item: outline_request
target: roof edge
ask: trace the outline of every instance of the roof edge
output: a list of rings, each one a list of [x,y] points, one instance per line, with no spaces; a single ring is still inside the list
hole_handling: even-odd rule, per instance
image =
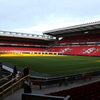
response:
[[[100,24],[100,21],[94,21],[96,22],[92,22],[83,24],[75,25],[67,27],[60,28],[56,29],[48,30],[49,31],[44,31],[43,34],[55,32],[64,30],[77,28],[85,27],[89,26],[96,25]]]

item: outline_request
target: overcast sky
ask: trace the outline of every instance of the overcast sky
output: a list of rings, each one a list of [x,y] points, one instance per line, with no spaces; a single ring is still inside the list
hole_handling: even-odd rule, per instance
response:
[[[49,30],[75,25],[98,21],[100,20],[100,0],[0,0],[0,30],[9,31],[19,32],[37,34],[42,34],[42,32]]]

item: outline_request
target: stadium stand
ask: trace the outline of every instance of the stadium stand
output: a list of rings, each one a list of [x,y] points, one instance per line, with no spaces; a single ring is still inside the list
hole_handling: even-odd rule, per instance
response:
[[[84,55],[87,56],[85,55],[90,56],[99,56],[99,50],[100,52],[99,48],[100,50],[100,46],[56,46],[51,48],[45,49],[49,52],[58,52],[60,54],[73,55]]]
[[[8,40],[2,42],[5,44],[14,44],[14,42],[12,41],[6,41]]]
[[[100,37],[99,39],[100,35],[100,34],[96,34],[88,41],[91,42],[100,42]]]
[[[13,47],[5,46],[1,46],[0,49],[1,47],[1,51],[7,51],[14,50],[14,48]]]
[[[75,37],[74,36],[71,36],[71,37],[62,38],[62,40],[59,41],[59,44],[61,44],[61,43],[81,43],[81,42],[88,42],[89,40],[93,40],[91,39],[93,37],[93,35],[81,35],[81,36],[75,36]],[[92,42],[95,42],[95,41],[92,41]],[[98,37],[98,36],[97,37]],[[96,40],[97,41],[97,40]]]
[[[48,48],[44,47],[47,46],[45,42],[44,44],[42,43],[35,43],[34,41],[34,44],[30,42],[26,43],[24,42],[6,41],[8,40],[2,41],[4,42],[2,43],[6,45],[2,45],[0,47],[0,51],[38,51],[53,52],[58,52],[58,54],[63,54],[67,55],[65,54],[72,55],[78,55],[93,56],[99,56],[99,49],[100,47],[99,46],[85,45],[87,44],[82,45],[84,44],[81,45],[80,43],[85,42],[83,43],[91,42],[89,43],[94,42],[99,42],[99,37],[100,35],[98,34],[93,34],[89,35],[91,34],[87,35],[88,34],[84,35],[83,35],[75,37],[71,36],[73,37],[65,37],[58,42],[57,44],[64,44],[62,43],[66,44],[62,46],[53,46]],[[75,45],[74,47],[73,43],[78,43],[78,45]],[[68,45],[67,47],[66,43],[70,43],[69,47]],[[29,47],[33,45],[38,47]],[[17,46],[13,44],[13,43],[17,44]],[[28,47],[24,45],[29,45]]]
[[[96,48],[100,48],[99,46],[90,46],[88,47],[81,52],[80,55],[89,55],[89,56],[94,54],[94,52],[98,49]]]
[[[100,82],[100,81],[92,83],[85,85],[81,86],[72,88],[70,89],[60,91],[47,94],[45,95],[59,96],[67,97],[66,96],[66,95],[70,95],[71,96],[71,100],[99,100],[100,98],[100,91],[99,93],[100,89],[100,84],[99,86]]]
[[[59,42],[58,44],[67,43],[75,43],[88,42],[99,42],[100,40],[99,36],[100,38],[100,34],[90,34],[92,35],[88,34],[90,35],[85,34],[85,35],[76,36],[66,37],[62,38]]]
[[[45,48],[41,48],[29,47],[24,47],[14,46],[8,47],[10,46],[1,46],[0,49],[0,51],[43,51],[44,49]]]

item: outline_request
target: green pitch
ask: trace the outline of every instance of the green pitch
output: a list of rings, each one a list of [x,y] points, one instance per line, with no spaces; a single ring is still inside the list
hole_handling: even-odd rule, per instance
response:
[[[38,57],[40,56],[36,57],[36,56],[34,57],[0,57],[0,60],[14,65],[16,64],[20,67],[24,67],[23,68],[27,65],[29,66],[30,70],[31,70],[35,72],[37,72],[41,74],[47,74],[53,76],[59,76],[66,75],[75,74],[88,72],[95,71],[99,71],[100,69],[100,57],[96,57],[80,56],[65,56],[59,57],[57,56],[53,57],[55,56],[46,57],[48,56],[44,57],[42,56]]]

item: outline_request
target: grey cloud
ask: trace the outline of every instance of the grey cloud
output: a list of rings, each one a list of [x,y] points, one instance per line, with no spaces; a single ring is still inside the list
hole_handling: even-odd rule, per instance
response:
[[[82,19],[84,23],[85,20],[96,19],[98,15],[99,17],[100,15],[100,11],[99,13],[100,5],[99,7],[100,1],[100,0],[1,0],[0,3],[0,25],[1,29],[8,30],[22,28],[27,28],[36,26],[41,24],[41,25],[46,23],[51,25],[55,19],[55,26],[59,20],[57,19],[58,17],[62,19],[67,17],[69,18],[71,16],[70,20],[69,19],[68,24],[71,19],[72,20],[74,24],[74,20],[76,22],[79,18],[79,20]],[[52,18],[51,16],[52,14],[53,16]],[[69,16],[66,16],[67,15]],[[50,16],[50,19],[49,17]]]

